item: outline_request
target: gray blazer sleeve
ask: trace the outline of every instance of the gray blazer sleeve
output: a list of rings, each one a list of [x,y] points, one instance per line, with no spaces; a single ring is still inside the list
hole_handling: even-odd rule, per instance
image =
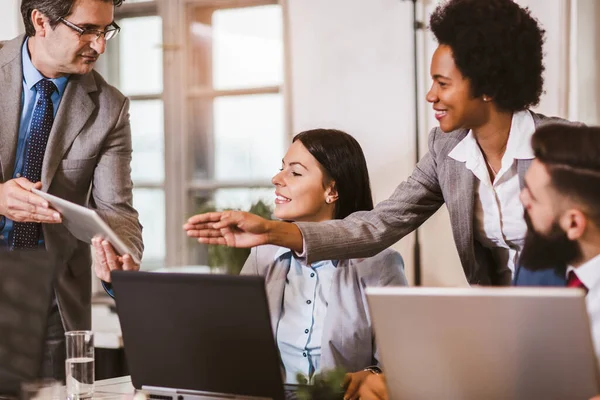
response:
[[[380,203],[371,211],[356,212],[342,220],[334,220],[318,223],[296,223],[302,233],[304,242],[304,253],[300,256],[305,256],[308,263],[329,259],[344,259],[370,257],[380,252],[417,228],[442,206],[444,200],[438,179],[435,142],[439,130],[433,129],[429,136],[429,152],[420,160],[410,177],[399,185],[390,198]]]
[[[130,166],[132,150],[132,143],[129,116],[129,101],[126,97],[113,130],[109,133],[99,154],[98,161],[94,172],[92,184],[92,195],[90,200],[96,210],[108,223],[137,256],[141,259],[143,250],[142,235],[142,228],[138,219],[138,214],[132,205],[132,193],[133,185],[130,174],[131,170]]]

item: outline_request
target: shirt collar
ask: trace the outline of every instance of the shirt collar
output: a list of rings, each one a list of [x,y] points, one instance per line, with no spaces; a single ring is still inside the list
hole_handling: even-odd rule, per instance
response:
[[[568,266],[566,273],[567,280],[570,271],[574,271],[579,279],[585,286],[589,290],[590,290],[600,284],[600,254],[576,268],[572,266]]]
[[[535,130],[535,123],[531,114],[528,110],[525,110],[513,113],[507,146],[505,154],[503,158],[518,159],[533,159],[534,155],[531,146],[531,138]],[[466,162],[477,159],[477,155],[480,151],[476,139],[470,129],[465,138],[455,146],[448,156],[460,162]]]
[[[534,154],[531,145],[531,139],[535,131],[535,122],[529,110],[525,110],[513,113],[510,132],[505,155],[513,159],[517,159],[530,160],[534,158]]]
[[[453,149],[448,155],[450,157],[460,162],[466,162],[470,159],[474,159],[473,151],[476,151],[477,143],[471,130],[469,130],[467,134]]]
[[[293,257],[293,253],[291,249],[280,247],[274,255],[273,260],[275,261],[285,256],[286,257]],[[324,260],[326,261],[322,261],[316,262],[312,264],[314,267],[318,267],[325,263],[326,262],[331,262],[335,268],[336,267],[338,266],[339,260]]]
[[[292,253],[292,250],[287,248],[281,247],[280,247],[274,255],[273,260],[274,258],[274,261],[285,255],[287,256],[287,253]]]
[[[28,47],[28,37],[24,42],[22,48],[22,57],[23,73],[23,77],[26,87],[31,91],[39,81],[46,78],[35,68],[32,62],[29,54]],[[54,83],[58,90],[59,95],[62,96],[65,90],[69,77],[68,75],[57,78],[49,79]]]

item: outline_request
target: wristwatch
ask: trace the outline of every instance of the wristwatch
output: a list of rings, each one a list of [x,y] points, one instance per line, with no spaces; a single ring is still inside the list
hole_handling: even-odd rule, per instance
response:
[[[377,375],[382,373],[382,370],[377,366],[370,366],[366,368],[365,367],[364,371],[368,371],[372,373],[373,374]]]

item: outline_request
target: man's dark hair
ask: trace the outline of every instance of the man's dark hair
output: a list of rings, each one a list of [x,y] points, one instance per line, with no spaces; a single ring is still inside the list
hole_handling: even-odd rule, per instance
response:
[[[538,104],[543,90],[543,46],[545,32],[527,8],[522,8],[511,0],[451,0],[438,6],[430,17],[430,28],[438,43],[450,47],[457,67],[464,77],[469,78],[474,98],[484,95],[491,96],[498,107],[506,111],[519,111]]]
[[[67,17],[71,12],[73,7],[76,2],[82,0],[22,0],[21,7],[21,12],[27,36],[31,37],[35,36],[35,29],[31,19],[32,10],[36,9],[48,17],[52,29],[54,29],[60,21],[58,19]],[[98,0],[96,1],[112,2],[115,7],[120,6],[124,0]]]
[[[551,178],[551,185],[559,193],[572,199],[583,207],[582,211],[596,224],[600,227],[600,127],[572,126],[561,124],[551,124],[539,128],[534,134],[532,140],[532,147],[536,158],[545,165]]]
[[[335,188],[338,193],[338,199],[335,204],[334,219],[342,219],[356,211],[368,211],[373,209],[373,203],[368,172],[366,161],[361,146],[352,136],[342,131],[331,129],[315,129],[299,133],[293,138],[293,142],[299,140],[324,169],[329,179],[335,181]]]

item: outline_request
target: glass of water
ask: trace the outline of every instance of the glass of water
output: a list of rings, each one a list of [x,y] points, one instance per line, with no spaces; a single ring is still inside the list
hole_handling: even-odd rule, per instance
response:
[[[66,392],[68,399],[73,400],[92,398],[94,387],[94,343],[92,331],[69,331],[65,333],[66,341]]]

